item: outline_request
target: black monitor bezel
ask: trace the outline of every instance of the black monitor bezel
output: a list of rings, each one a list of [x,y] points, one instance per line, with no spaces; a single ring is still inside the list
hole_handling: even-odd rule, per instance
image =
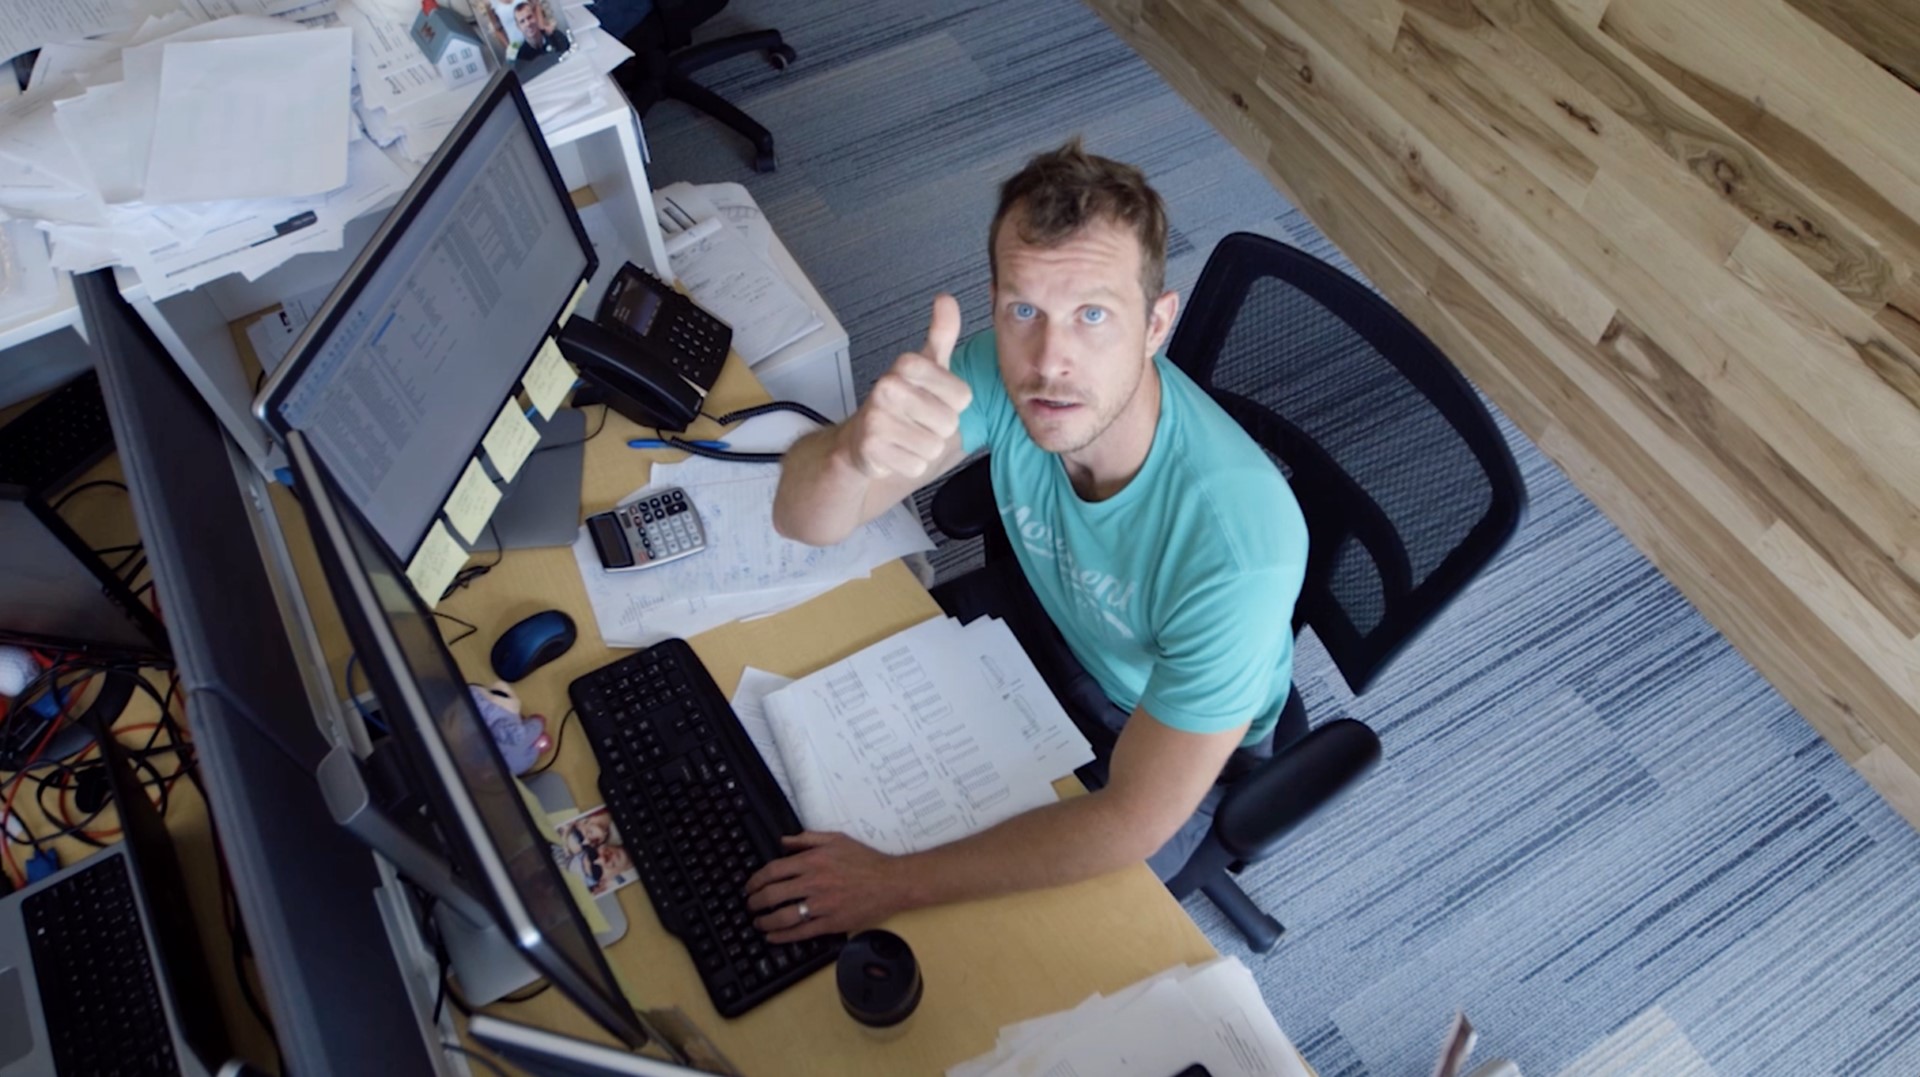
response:
[[[0,642],[109,660],[150,661],[171,659],[171,652],[165,628],[155,616],[51,507],[28,487],[0,482],[0,501],[17,501],[98,581],[104,598],[122,611],[148,641],[148,646],[134,646],[123,643],[27,633],[0,625]]]
[[[490,910],[501,930],[534,967],[607,1031],[634,1049],[645,1045],[650,1038],[580,911],[571,912],[594,967],[582,971],[549,941],[524,904],[467,791],[433,715],[427,712],[422,698],[392,673],[399,645],[338,515],[349,512],[389,562],[385,568],[404,582],[404,570],[310,452],[304,436],[294,430],[287,442],[295,483],[331,593],[364,672],[437,825],[457,873],[474,885],[475,897]],[[410,585],[406,588],[417,615],[431,623],[433,615]],[[458,665],[435,631],[439,656],[458,677]],[[543,839],[545,832],[520,803],[519,812],[529,830]],[[560,891],[568,890],[557,865],[548,860],[545,869],[554,873]],[[503,773],[511,773],[489,737],[490,754]],[[469,700],[473,722],[484,724]]]
[[[599,259],[516,73],[506,68],[494,75],[393,208],[274,371],[254,402],[254,414],[283,447],[293,428],[281,415],[281,408],[299,380],[356,302],[373,272],[384,262],[450,171],[503,101],[510,100],[533,137],[532,141],[587,262],[570,295],[596,274]],[[388,548],[403,563],[410,562],[432,530],[432,513],[406,550]],[[457,468],[432,503],[436,514],[458,483],[461,472]],[[538,346],[523,359],[512,383],[517,386],[539,353]],[[564,303],[553,311],[549,327],[555,332]]]

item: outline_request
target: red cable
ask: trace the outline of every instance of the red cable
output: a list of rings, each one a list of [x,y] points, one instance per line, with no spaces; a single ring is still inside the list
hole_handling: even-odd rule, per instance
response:
[[[30,755],[11,779],[4,805],[0,810],[0,820],[11,823],[14,819],[13,804],[28,770],[45,749],[62,722],[68,720],[71,703],[75,696],[82,694],[87,683],[91,682],[91,676],[86,682],[82,682],[80,690],[63,694],[59,716],[49,722],[46,730]],[[13,874],[18,876],[23,887],[27,881],[25,873],[18,867],[13,854],[14,839],[9,828],[0,843],[3,848],[5,865]],[[57,694],[59,690],[57,683],[54,688]]]

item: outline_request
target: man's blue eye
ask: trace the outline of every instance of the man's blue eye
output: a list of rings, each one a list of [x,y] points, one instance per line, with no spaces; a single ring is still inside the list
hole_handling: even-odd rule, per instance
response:
[[[1096,307],[1089,307],[1083,313],[1083,320],[1089,324],[1099,324],[1105,321],[1108,312],[1102,308]]]
[[[1028,320],[1036,316],[1037,312],[1033,305],[1022,303],[1014,303],[1010,309],[1015,319]]]

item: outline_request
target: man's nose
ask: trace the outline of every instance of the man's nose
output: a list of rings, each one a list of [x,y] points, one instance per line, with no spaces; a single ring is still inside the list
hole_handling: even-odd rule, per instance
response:
[[[1050,381],[1063,377],[1071,372],[1074,362],[1073,355],[1074,345],[1069,324],[1050,321],[1043,334],[1040,348],[1035,361],[1036,373]]]

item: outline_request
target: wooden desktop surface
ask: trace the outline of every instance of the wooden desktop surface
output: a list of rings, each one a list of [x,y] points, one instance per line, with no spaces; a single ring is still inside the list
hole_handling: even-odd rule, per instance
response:
[[[829,968],[737,1019],[724,1020],[715,1013],[681,943],[661,930],[640,885],[619,892],[631,929],[607,954],[641,1008],[679,1007],[747,1074],[932,1074],[990,1049],[1003,1024],[1071,1007],[1093,992],[1108,992],[1173,965],[1213,958],[1214,948],[1143,864],[1071,887],[912,912],[885,924],[911,944],[924,969],[924,1001],[901,1035],[883,1043],[867,1034],[841,1011]],[[690,641],[724,692],[731,695],[746,664],[789,676],[802,675],[941,612],[928,594],[898,561],[783,614],[704,632]],[[579,640],[568,653],[515,686],[528,711],[559,719],[566,711],[569,681],[627,653],[602,643],[571,549],[512,551],[488,574],[438,607],[479,627],[477,634],[451,647],[466,676],[480,684],[494,681],[487,653],[496,636],[518,620],[545,609],[563,609],[578,625]],[[582,513],[602,511],[647,482],[649,461],[680,456],[629,450],[627,438],[649,434],[615,413],[587,447]],[[607,1038],[558,991],[548,991],[527,1002],[489,1008],[497,1015],[605,1042]],[[554,771],[564,777],[579,806],[598,805],[597,766],[577,723],[569,723]],[[730,361],[706,409],[711,414],[765,399],[762,389],[736,357]],[[714,437],[719,429],[705,419],[689,436]],[[460,630],[443,623],[450,639]]]

